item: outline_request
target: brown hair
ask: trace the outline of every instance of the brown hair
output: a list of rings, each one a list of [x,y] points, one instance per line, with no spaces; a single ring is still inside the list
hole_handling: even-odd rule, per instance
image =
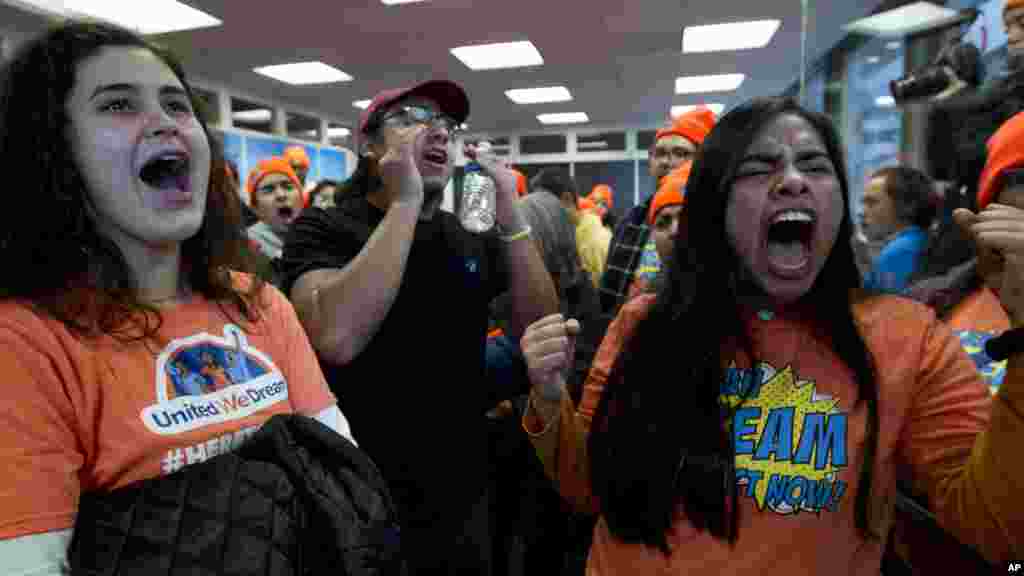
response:
[[[170,53],[132,32],[114,26],[73,21],[52,29],[22,48],[0,71],[0,157],[20,168],[22,190],[10,196],[14,206],[0,212],[0,258],[9,269],[0,286],[0,298],[25,300],[80,335],[108,334],[121,340],[134,341],[153,338],[163,321],[158,310],[140,301],[137,294],[138,281],[118,246],[100,233],[89,213],[93,207],[84,178],[75,163],[71,144],[65,133],[70,122],[64,105],[75,85],[77,66],[106,46],[143,47],[157,56],[171,69],[185,89],[210,144],[211,162],[204,218],[198,233],[182,243],[183,274],[191,289],[214,302],[234,304],[246,320],[255,321],[257,298],[265,283],[257,278],[245,289],[235,284],[229,270],[252,270],[242,234],[240,204],[236,188],[228,176],[223,155],[202,117],[202,108],[176,59]]]

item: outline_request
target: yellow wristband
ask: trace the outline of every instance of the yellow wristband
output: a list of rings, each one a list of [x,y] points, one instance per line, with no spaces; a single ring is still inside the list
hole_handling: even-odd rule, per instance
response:
[[[512,242],[516,241],[530,237],[532,230],[528,224],[524,229],[514,234],[506,236],[498,236],[503,241],[508,242]]]

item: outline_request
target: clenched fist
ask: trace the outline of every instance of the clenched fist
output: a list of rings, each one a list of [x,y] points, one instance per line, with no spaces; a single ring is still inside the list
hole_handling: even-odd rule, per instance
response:
[[[424,197],[422,176],[417,165],[416,150],[422,147],[416,145],[426,132],[425,126],[415,126],[410,128],[389,130],[386,135],[386,153],[379,159],[377,167],[389,200],[389,204],[397,201],[404,202],[422,203]]]
[[[575,340],[580,331],[580,323],[574,319],[566,320],[560,313],[542,318],[527,327],[521,340],[521,347],[527,365],[529,378],[535,394],[544,401],[558,402],[565,387],[565,374],[572,367],[575,349]]]
[[[954,218],[958,225],[974,239],[978,253],[978,270],[989,286],[995,290],[1014,327],[1024,326],[1024,210],[1006,205],[993,204],[976,214],[965,209],[959,209],[954,212]]]

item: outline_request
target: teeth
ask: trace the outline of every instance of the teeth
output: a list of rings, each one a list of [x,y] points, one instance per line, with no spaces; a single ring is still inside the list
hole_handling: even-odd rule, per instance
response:
[[[771,223],[774,224],[780,222],[813,222],[813,216],[805,211],[793,210],[787,210],[777,215],[773,218]]]

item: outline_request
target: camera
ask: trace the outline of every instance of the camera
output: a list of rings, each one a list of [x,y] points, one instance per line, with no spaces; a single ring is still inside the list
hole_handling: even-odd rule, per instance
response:
[[[903,77],[890,82],[890,92],[897,103],[926,98],[939,94],[958,80],[970,85],[976,86],[980,84],[983,73],[983,67],[980,50],[971,43],[961,41],[966,31],[964,27],[973,23],[981,13],[976,9],[962,10],[956,18],[944,24],[939,29],[961,28],[952,37],[941,51],[934,62]]]
[[[926,98],[938,94],[947,88],[953,82],[953,77],[948,73],[943,65],[934,65],[890,82],[890,91],[894,99],[899,103],[911,100]]]

